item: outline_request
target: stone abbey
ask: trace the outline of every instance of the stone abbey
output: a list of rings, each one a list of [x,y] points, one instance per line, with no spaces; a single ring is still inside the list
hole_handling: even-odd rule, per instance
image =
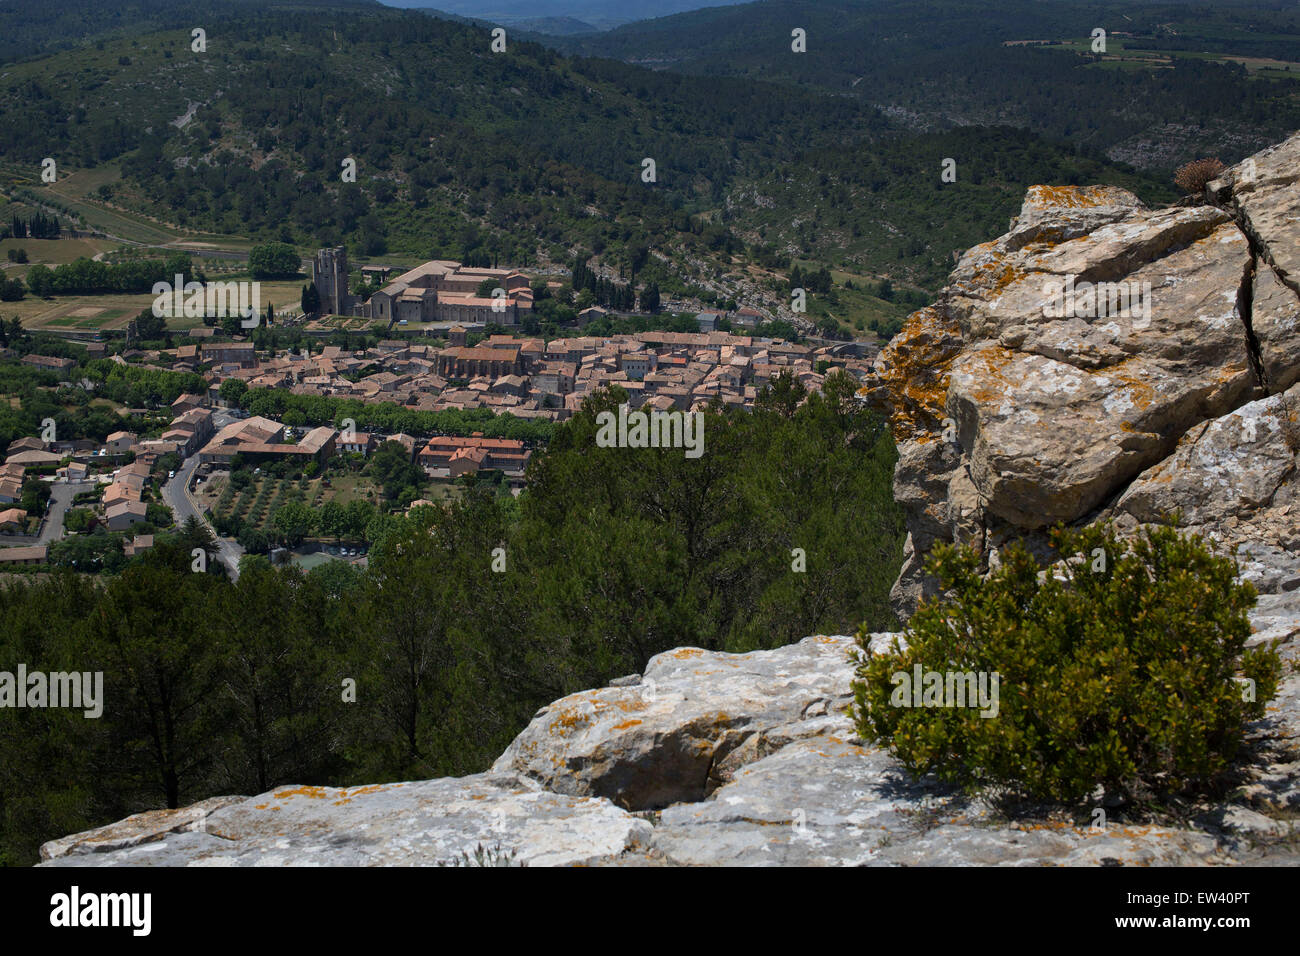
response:
[[[320,298],[322,313],[356,315],[393,325],[456,322],[514,326],[533,311],[533,295],[527,274],[513,270],[465,267],[459,262],[448,260],[431,260],[394,278],[363,302],[349,291],[349,269],[346,248],[320,249],[312,261],[312,282]],[[492,297],[479,296],[478,291],[485,280],[494,280],[501,292]]]

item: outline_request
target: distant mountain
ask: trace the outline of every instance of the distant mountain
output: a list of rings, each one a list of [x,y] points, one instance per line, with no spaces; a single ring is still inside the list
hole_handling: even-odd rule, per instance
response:
[[[427,0],[386,0],[385,5],[398,8],[436,9],[468,18],[510,25],[515,24],[545,33],[563,32],[522,26],[523,22],[577,19],[602,31],[640,19],[662,17],[708,7],[716,7],[738,2],[738,0],[636,0],[635,4],[622,0],[444,0],[440,3]]]
[[[1067,143],[1084,144],[1162,175],[1195,155],[1218,155],[1233,162],[1300,129],[1300,7],[1265,3],[1203,2],[1134,4],[1081,0],[868,0],[765,0],[756,3],[710,8],[631,24],[606,33],[545,40],[559,50],[691,74],[726,75],[821,89],[872,104],[903,125],[922,131],[973,125],[1012,125]],[[1091,52],[1093,29],[1108,30],[1106,57]],[[794,31],[803,30],[805,54],[792,50]]]
[[[32,173],[46,156],[58,157],[60,170],[91,170],[83,202],[108,202],[183,228],[312,246],[347,242],[358,256],[426,256],[545,265],[592,258],[610,274],[656,281],[666,297],[749,287],[773,296],[782,287],[766,270],[788,271],[795,259],[926,288],[946,276],[952,251],[972,244],[1014,215],[1025,188],[1035,183],[1105,182],[1131,189],[1152,202],[1174,198],[1166,185],[1101,158],[1085,144],[1051,143],[1022,130],[942,127],[919,131],[882,114],[869,100],[809,84],[655,71],[607,59],[571,58],[512,36],[506,54],[492,54],[486,28],[413,11],[306,4],[259,9],[227,5],[224,18],[207,9],[208,52],[192,53],[189,21],[173,29],[122,28],[55,55],[10,65],[0,89],[0,155],[16,189],[41,189]],[[941,162],[952,156],[959,166],[956,184],[939,180]],[[355,184],[341,181],[339,164],[350,157],[358,166]]]
[[[485,17],[473,17],[434,8],[420,7],[411,9],[436,18],[483,27],[502,26],[508,28],[515,37],[522,39],[543,40],[548,37],[565,37],[592,34],[624,24],[626,20],[603,23],[599,26],[571,17],[523,17],[501,14]]]
[[[560,36],[584,34],[598,32],[599,28],[587,22],[570,17],[551,17],[549,18],[528,18],[510,21],[507,25],[513,26],[518,29],[532,33]]]

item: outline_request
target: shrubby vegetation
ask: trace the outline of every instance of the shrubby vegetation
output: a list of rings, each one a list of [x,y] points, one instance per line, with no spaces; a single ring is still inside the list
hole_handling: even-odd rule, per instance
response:
[[[202,276],[194,272],[189,254],[176,254],[165,258],[129,260],[116,265],[83,257],[52,269],[42,264],[33,265],[27,273],[26,284],[33,295],[42,296],[150,292],[155,282],[175,283],[175,275],[183,275],[185,283],[192,280],[201,281]]]
[[[1216,158],[1204,158],[1194,160],[1179,167],[1176,171],[1174,177],[1174,182],[1185,194],[1196,196],[1203,192],[1207,184],[1218,176],[1225,168],[1224,164]]]
[[[0,454],[14,439],[41,434],[43,420],[51,417],[55,422],[57,435],[69,438],[91,437],[100,440],[122,427],[120,418],[109,409],[85,407],[90,397],[78,390],[58,388],[58,379],[54,373],[15,363],[0,362],[0,392],[9,397],[10,401],[0,403]],[[71,412],[65,405],[73,405]]]
[[[151,807],[180,805],[219,793],[260,793],[280,783],[350,784],[473,772],[485,768],[544,703],[644,667],[651,655],[683,644],[736,651],[775,646],[868,619],[876,628],[892,625],[886,598],[901,558],[902,520],[890,496],[895,449],[881,421],[854,401],[854,381],[832,375],[825,394],[804,398],[796,382],[782,379],[751,412],[714,410],[705,415],[705,455],[688,460],[681,450],[597,448],[595,414],[624,400],[618,392],[596,394],[536,458],[531,483],[519,500],[477,484],[452,503],[416,508],[408,518],[377,515],[368,571],[334,561],[308,572],[249,559],[236,585],[209,559],[207,574],[191,573],[192,527],[97,580],[64,571],[0,586],[0,660],[51,670],[105,671],[106,710],[98,721],[64,710],[8,710],[0,722],[0,860],[31,863],[41,841]],[[318,516],[322,527],[347,527],[351,507],[325,505]],[[791,571],[793,548],[806,550],[806,572]],[[344,679],[356,680],[356,703],[343,702]],[[496,548],[505,548],[506,573],[492,571]]]
[[[301,273],[301,258],[292,245],[280,241],[263,245],[255,246],[250,249],[248,263],[250,273],[255,280],[270,278],[295,277]]]
[[[1144,802],[1217,783],[1239,752],[1246,723],[1261,718],[1280,678],[1279,658],[1272,648],[1244,646],[1252,631],[1246,614],[1256,598],[1252,585],[1238,581],[1235,561],[1168,527],[1145,531],[1133,542],[1122,542],[1109,527],[1096,526],[1078,531],[1057,530],[1055,543],[1061,554],[1080,556],[1066,563],[1060,575],[1046,573],[1019,544],[1002,550],[1000,564],[986,579],[980,576],[977,557],[968,547],[936,546],[928,567],[948,593],[924,603],[907,623],[906,649],[862,658],[855,687],[855,721],[864,738],[886,743],[910,771],[1001,794],[1077,804],[1101,788],[1108,797]],[[997,716],[983,717],[975,707],[899,706],[897,672],[912,676],[917,665],[924,671],[999,674]],[[1236,677],[1254,681],[1252,696]]]

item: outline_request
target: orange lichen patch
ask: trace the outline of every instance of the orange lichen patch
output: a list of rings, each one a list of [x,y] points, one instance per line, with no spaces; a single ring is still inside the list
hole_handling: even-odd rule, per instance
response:
[[[1150,367],[1140,366],[1135,370],[1128,368],[1129,361],[1126,361],[1104,371],[1106,376],[1121,383],[1125,392],[1125,396],[1137,410],[1143,412],[1150,408],[1158,395],[1157,390],[1150,384],[1151,376]]]
[[[315,799],[325,799],[328,795],[325,787],[315,786],[301,786],[274,793],[274,796],[278,799],[287,799],[294,796],[304,796]]]
[[[1090,186],[1083,187],[1075,186],[1056,186],[1036,185],[1030,187],[1026,195],[1026,203],[1033,206],[1045,208],[1049,207],[1066,208],[1086,208],[1104,205],[1108,198],[1108,187]]]
[[[981,367],[978,371],[972,370],[971,378],[975,383],[971,391],[972,396],[979,404],[992,404],[1013,391],[1021,382],[1023,377],[1019,375],[1012,377],[1006,376],[1006,368],[1017,358],[1017,353],[1000,346],[991,346],[980,350],[978,356]]]
[[[550,724],[548,730],[551,735],[562,737],[588,726],[594,713],[565,707]]]
[[[1027,277],[1027,272],[1005,261],[1003,256],[998,255],[975,267],[976,287],[988,290],[994,294],[999,294],[1014,282]]]
[[[679,659],[688,659],[704,655],[704,651],[697,648],[682,648],[673,652],[672,657]]]
[[[867,382],[867,403],[887,415],[896,442],[926,439],[945,415],[943,410],[948,388],[948,370],[953,360],[961,351],[962,343],[958,326],[933,307],[927,307],[910,314],[900,332],[882,351],[876,362],[873,375]]]
[[[643,722],[638,719],[630,719],[612,727],[613,730],[623,730],[640,724]]]
[[[265,809],[270,805],[265,803],[263,804],[255,805],[256,810],[257,809]]]
[[[351,798],[371,793],[379,792],[385,789],[385,785],[374,784],[376,785],[368,785],[353,789],[350,791],[346,789],[339,791],[339,796],[348,798],[349,802]]]
[[[486,799],[486,794],[475,794],[470,796],[470,799],[475,800],[482,800]]]
[[[1068,828],[1074,828],[1073,824],[1067,821],[1048,821],[1040,823],[1023,823],[1017,828],[1023,831],[1060,830]]]
[[[844,750],[845,755],[851,755],[858,756],[867,754],[868,752],[865,748],[858,745],[848,743],[833,735],[829,735],[828,740],[841,746]]]

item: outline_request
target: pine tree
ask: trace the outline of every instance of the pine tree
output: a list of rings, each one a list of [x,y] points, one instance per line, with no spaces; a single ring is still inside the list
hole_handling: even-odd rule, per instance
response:
[[[658,312],[660,305],[660,293],[657,284],[652,282],[643,289],[641,297],[641,311],[653,313]]]

